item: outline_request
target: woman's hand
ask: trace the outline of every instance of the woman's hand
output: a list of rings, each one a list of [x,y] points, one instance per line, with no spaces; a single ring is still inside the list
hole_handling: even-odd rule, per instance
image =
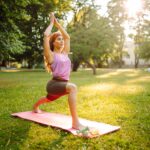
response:
[[[49,14],[50,22],[52,24],[54,24],[54,21],[55,17],[53,12]]]
[[[50,24],[49,25],[46,29],[44,33],[44,37],[45,37],[48,38],[46,37],[50,38],[50,36],[54,23],[54,15],[55,14],[51,13],[49,15],[50,20]]]
[[[60,25],[55,16],[54,17],[54,24],[58,29]]]

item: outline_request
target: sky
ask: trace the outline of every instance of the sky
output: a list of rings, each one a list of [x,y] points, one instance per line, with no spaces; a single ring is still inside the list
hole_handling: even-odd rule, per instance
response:
[[[107,3],[111,0],[94,0],[96,5],[100,5],[101,7],[102,8],[98,11],[101,15],[105,15],[105,14],[107,10]]]

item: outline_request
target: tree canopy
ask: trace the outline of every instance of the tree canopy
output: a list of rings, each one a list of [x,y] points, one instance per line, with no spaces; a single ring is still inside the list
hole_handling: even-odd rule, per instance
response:
[[[83,63],[89,66],[93,69],[93,73],[96,74],[96,67],[109,67],[110,63],[118,65],[118,67],[122,67],[123,63],[122,58],[125,53],[123,47],[125,39],[124,26],[125,21],[130,20],[130,19],[124,6],[125,6],[126,0],[110,0],[107,5],[107,10],[106,15],[102,15],[97,11],[101,9],[101,5],[97,5],[91,0],[64,0],[66,1],[58,0],[33,0],[29,1],[19,0],[14,1],[8,0],[6,1],[2,0],[0,4],[0,59],[1,65],[6,65],[6,62],[10,60],[21,61],[26,60],[28,63],[28,68],[32,67],[36,64],[43,62],[43,32],[50,22],[49,21],[48,14],[53,11],[58,19],[61,21],[62,25],[67,23],[66,29],[69,33],[71,37],[71,50],[73,53],[72,55],[73,71],[77,71],[80,64]],[[148,0],[144,0],[143,9],[141,12],[138,12],[137,17],[133,19],[135,22],[134,28],[137,33],[132,36],[134,40],[136,45],[135,53],[137,60],[137,64],[140,57],[149,61],[150,55],[149,51],[150,45],[150,30],[149,28],[150,24],[149,15],[150,9],[150,5]],[[72,12],[73,16],[71,22],[65,22],[68,17],[68,12]]]

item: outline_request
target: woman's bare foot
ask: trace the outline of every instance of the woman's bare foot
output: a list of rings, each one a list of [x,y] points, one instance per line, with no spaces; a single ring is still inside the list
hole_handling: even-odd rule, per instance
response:
[[[77,134],[79,136],[89,137],[91,135],[89,127],[85,126],[80,123],[76,124],[75,124],[71,127],[78,130],[76,132]]]
[[[75,123],[72,127],[72,128],[77,129],[77,134],[80,136],[85,136],[86,137],[99,135],[99,131],[96,129],[91,127],[85,126],[80,123],[76,124]]]
[[[42,113],[43,111],[38,108],[32,110],[34,111],[32,112],[37,113]]]
[[[88,126],[85,126],[80,123],[75,123],[77,124],[73,124],[72,127],[72,128],[77,130],[81,130],[87,127]]]

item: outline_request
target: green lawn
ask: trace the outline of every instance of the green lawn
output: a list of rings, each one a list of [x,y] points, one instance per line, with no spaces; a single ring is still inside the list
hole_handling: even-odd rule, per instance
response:
[[[142,69],[100,69],[95,77],[90,70],[79,71],[71,74],[71,82],[74,82],[78,87],[78,94],[77,105],[78,113],[81,118],[84,118],[114,125],[121,126],[121,130],[101,137],[90,139],[80,138],[62,130],[40,125],[36,123],[17,118],[11,117],[10,114],[16,112],[27,111],[31,110],[34,103],[42,96],[46,95],[45,87],[47,82],[51,77],[49,74],[43,71],[25,72],[0,72],[0,149],[5,150],[5,149],[18,150],[27,150],[31,149],[36,150],[109,150],[148,150],[150,146],[150,73],[146,72]],[[53,102],[41,106],[41,109],[51,112],[57,112],[70,115],[69,109],[67,101],[67,97],[61,97],[61,98]]]

